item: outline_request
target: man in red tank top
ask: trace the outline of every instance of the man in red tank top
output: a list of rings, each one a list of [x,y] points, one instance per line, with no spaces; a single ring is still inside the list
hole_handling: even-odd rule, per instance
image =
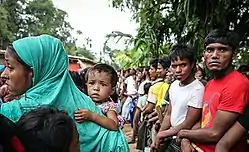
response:
[[[238,72],[233,70],[232,59],[236,54],[238,52],[239,42],[238,36],[234,32],[226,30],[217,29],[209,33],[205,39],[205,49],[204,54],[205,64],[208,69],[212,73],[213,79],[206,84],[203,100],[203,110],[202,114],[201,125],[199,129],[193,130],[181,130],[178,135],[179,138],[182,139],[182,147],[186,152],[190,147],[186,147],[186,143],[190,141],[197,144],[197,146],[205,152],[215,152],[215,147],[218,142],[228,130],[237,120],[240,115],[243,114],[244,109],[249,101],[249,82],[247,78]],[[234,146],[231,150],[231,152],[237,151],[242,152],[248,151],[245,139]]]

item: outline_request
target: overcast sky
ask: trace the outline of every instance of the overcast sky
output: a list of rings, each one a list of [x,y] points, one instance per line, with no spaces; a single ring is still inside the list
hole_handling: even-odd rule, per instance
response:
[[[135,22],[131,20],[131,13],[127,11],[128,12],[121,12],[120,10],[109,7],[110,3],[110,0],[52,0],[55,6],[67,12],[69,16],[67,20],[77,30],[82,31],[84,36],[90,37],[92,40],[92,50],[98,53],[103,48],[103,44],[105,40],[105,35],[110,33],[115,30],[134,35],[136,35],[137,26]],[[116,44],[112,43],[110,47],[118,49],[124,49],[124,44],[122,43]],[[77,43],[79,45],[83,44],[84,38],[82,35]]]

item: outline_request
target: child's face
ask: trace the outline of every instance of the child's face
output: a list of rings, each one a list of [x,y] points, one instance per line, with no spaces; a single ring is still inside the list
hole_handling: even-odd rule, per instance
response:
[[[89,73],[88,77],[87,86],[87,90],[88,94],[92,99],[95,102],[100,102],[100,103],[107,99],[112,94],[114,89],[112,89],[111,80],[111,75],[105,72],[104,72],[93,71]]]

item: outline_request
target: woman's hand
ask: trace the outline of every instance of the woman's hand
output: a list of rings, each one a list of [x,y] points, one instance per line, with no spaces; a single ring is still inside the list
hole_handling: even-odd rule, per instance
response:
[[[79,109],[76,111],[75,112],[74,116],[76,121],[79,122],[87,121],[91,121],[93,117],[93,113],[87,109]]]

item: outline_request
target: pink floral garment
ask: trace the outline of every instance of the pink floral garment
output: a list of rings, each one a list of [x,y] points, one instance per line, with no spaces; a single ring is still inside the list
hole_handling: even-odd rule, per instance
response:
[[[103,103],[97,106],[101,109],[101,110],[104,115],[107,115],[107,112],[111,110],[115,111],[117,113],[118,117],[118,123],[119,127],[120,127],[122,128],[124,124],[124,120],[120,114],[119,116],[119,108],[118,103],[110,102],[106,102],[104,103]]]

